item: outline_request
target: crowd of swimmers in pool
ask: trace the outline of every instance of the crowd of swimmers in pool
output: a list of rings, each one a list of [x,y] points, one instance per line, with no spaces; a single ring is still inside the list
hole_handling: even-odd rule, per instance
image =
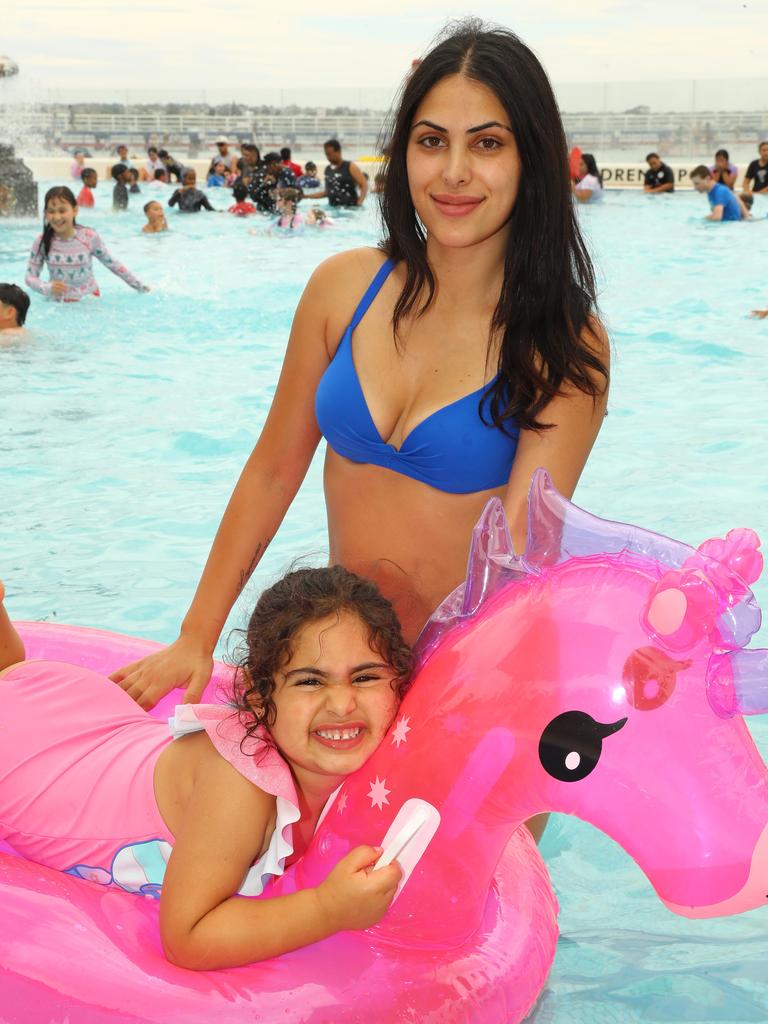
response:
[[[362,206],[368,191],[368,179],[353,162],[344,161],[340,142],[330,138],[324,146],[328,163],[323,190],[313,161],[302,167],[292,162],[290,149],[267,153],[263,159],[256,144],[243,143],[239,159],[229,152],[228,140],[220,138],[206,179],[209,188],[231,187],[233,201],[226,212],[239,218],[263,214],[271,218],[269,232],[300,233],[305,227],[326,228],[334,222],[321,206],[312,206],[306,214],[299,213],[299,203],[306,198],[313,200],[327,199],[331,208],[346,208]],[[46,297],[67,303],[100,294],[93,272],[93,256],[137,291],[150,291],[123,264],[111,257],[98,232],[77,222],[80,209],[94,208],[98,176],[95,169],[85,166],[83,154],[78,152],[71,169],[72,177],[79,179],[81,186],[78,196],[66,185],[49,188],[44,200],[44,229],[32,245],[25,281],[30,288]],[[149,147],[146,164],[139,169],[131,162],[126,145],[117,146],[118,161],[108,171],[113,182],[112,209],[119,212],[128,209],[131,194],[141,194],[140,181],[149,189],[158,189],[173,176],[178,185],[167,200],[167,206],[187,215],[205,211],[225,213],[214,208],[205,192],[198,188],[196,170],[182,166],[166,151]],[[141,231],[145,234],[156,234],[169,230],[164,207],[157,192],[142,206],[146,221]],[[5,329],[22,330],[28,306],[20,308],[13,292],[8,292],[7,311],[0,322]],[[47,265],[49,281],[40,276]]]
[[[706,219],[713,221],[734,221],[750,219],[755,196],[761,194],[768,198],[768,140],[758,143],[758,158],[751,161],[744,175],[741,194],[735,189],[739,168],[731,162],[728,150],[718,149],[712,165],[698,164],[687,176],[696,191],[707,195],[711,211]],[[582,203],[600,201],[604,195],[603,178],[593,154],[576,152],[572,167],[573,181],[572,187],[575,198]],[[655,151],[646,156],[648,168],[643,177],[643,192],[650,194],[673,193],[675,188],[675,173]]]
[[[231,188],[233,201],[225,212],[242,219],[261,214],[271,218],[270,233],[297,233],[307,226],[324,229],[334,222],[325,209],[314,204],[304,215],[299,211],[301,201],[327,198],[329,207],[348,208],[362,205],[370,188],[368,178],[355,163],[344,161],[340,142],[331,138],[323,146],[328,163],[322,184],[315,163],[309,160],[303,167],[292,161],[289,147],[262,156],[255,143],[241,143],[239,157],[231,151],[228,139],[220,137],[205,180],[208,188]],[[92,270],[93,255],[138,292],[150,290],[108,253],[98,233],[76,222],[78,211],[94,207],[98,176],[96,170],[86,166],[84,154],[76,152],[70,175],[82,184],[77,196],[66,186],[57,186],[45,195],[44,228],[33,245],[25,281],[31,289],[59,301],[75,301],[87,295],[100,295]],[[215,210],[204,191],[197,187],[197,171],[178,162],[168,151],[150,145],[144,165],[135,166],[125,145],[116,146],[117,162],[108,170],[113,184],[112,209],[119,212],[128,208],[131,194],[154,194],[143,205],[145,235],[168,231],[165,206],[186,214]],[[694,188],[709,199],[711,221],[732,221],[749,219],[756,194],[768,197],[768,141],[762,141],[745,173],[740,194],[735,189],[739,171],[724,148],[716,152],[713,165],[697,165],[688,176]],[[573,197],[579,204],[599,202],[604,194],[603,178],[593,154],[574,151],[571,163]],[[0,332],[22,332],[30,298],[16,285],[4,284],[0,288]],[[642,190],[650,195],[675,192],[675,173],[655,151],[648,154]],[[177,186],[164,205],[158,191],[169,184],[174,178]],[[385,172],[375,174],[372,192],[383,192]],[[768,309],[757,309],[753,316],[768,318]],[[42,266],[48,266],[50,281],[41,279]]]
[[[211,159],[205,182],[207,188],[231,188],[234,201],[227,212],[243,218],[258,213],[276,217],[275,227],[292,230],[306,225],[327,227],[333,222],[321,207],[313,206],[306,215],[299,213],[298,206],[303,199],[317,200],[327,198],[329,207],[348,208],[362,206],[369,188],[368,176],[354,163],[343,159],[341,144],[335,139],[329,139],[324,147],[328,162],[322,183],[315,163],[309,160],[303,167],[293,161],[289,147],[262,155],[254,143],[241,143],[239,158],[230,149],[230,143],[224,136],[216,140],[217,153]],[[130,157],[127,146],[116,146],[117,162],[107,171],[112,183],[112,210],[121,211],[128,209],[131,194],[142,194],[142,185],[156,196],[143,204],[147,219],[146,234],[167,230],[167,223],[161,222],[158,212],[160,190],[174,182],[177,186],[166,203],[184,213],[216,212],[205,192],[198,188],[197,173],[193,168],[184,166],[166,150],[149,146],[145,163],[136,167]],[[76,205],[88,208],[95,206],[94,191],[99,183],[96,169],[85,166],[84,154],[77,150],[70,174],[82,184]],[[377,174],[373,191],[380,191],[383,186],[382,174]]]

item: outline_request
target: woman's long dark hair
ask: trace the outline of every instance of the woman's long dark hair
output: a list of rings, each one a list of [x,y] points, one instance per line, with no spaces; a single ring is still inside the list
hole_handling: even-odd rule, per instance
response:
[[[55,186],[48,190],[45,196],[43,205],[44,221],[43,230],[40,245],[46,257],[48,256],[54,234],[54,230],[47,222],[45,218],[45,212],[50,201],[56,199],[62,199],[74,208],[77,206],[77,201],[72,191],[67,186]]]
[[[582,153],[581,158],[587,168],[587,173],[597,178],[602,185],[602,175],[598,168],[594,155],[590,153]]]
[[[503,29],[484,30],[483,23],[473,19],[459,23],[424,58],[404,84],[388,140],[388,168],[381,206],[386,235],[382,247],[390,259],[404,263],[407,278],[394,310],[393,321],[396,338],[400,324],[411,313],[421,316],[434,300],[436,281],[427,261],[424,229],[417,217],[409,189],[406,158],[414,112],[429,91],[445,77],[460,74],[491,89],[505,108],[513,130],[521,161],[521,180],[511,217],[503,284],[492,322],[489,343],[500,333],[499,376],[487,389],[480,406],[487,402],[492,423],[503,430],[505,421],[514,420],[521,428],[547,429],[537,417],[565,383],[597,399],[608,385],[608,368],[600,356],[593,318],[596,301],[594,271],[575,216],[570,183],[566,140],[553,90],[538,59],[515,34]]]

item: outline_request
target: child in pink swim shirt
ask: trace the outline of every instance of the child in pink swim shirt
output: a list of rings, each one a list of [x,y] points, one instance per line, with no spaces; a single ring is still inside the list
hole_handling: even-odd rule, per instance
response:
[[[394,611],[373,584],[339,566],[293,571],[261,595],[250,619],[229,705],[180,705],[169,724],[149,715],[130,697],[130,677],[118,685],[90,670],[54,661],[24,661],[24,648],[3,607],[4,588],[0,586],[0,837],[26,858],[95,882],[160,898],[160,934],[167,957],[176,965],[204,971],[238,965],[281,954],[343,930],[369,927],[382,917],[394,897],[402,873],[396,863],[372,873],[368,870],[381,854],[379,847],[357,847],[344,857],[317,888],[257,901],[239,899],[237,895],[258,895],[309,843],[325,803],[344,778],[362,766],[384,738],[408,682],[412,660]]]
[[[144,285],[109,253],[97,232],[76,222],[78,208],[74,195],[68,187],[56,186],[46,193],[44,204],[45,228],[32,245],[25,280],[27,285],[41,294],[65,302],[78,301],[87,296],[99,296],[100,292],[92,271],[92,260],[94,256],[133,289],[148,293],[149,287]],[[41,280],[43,265],[47,265],[50,277],[49,281]]]

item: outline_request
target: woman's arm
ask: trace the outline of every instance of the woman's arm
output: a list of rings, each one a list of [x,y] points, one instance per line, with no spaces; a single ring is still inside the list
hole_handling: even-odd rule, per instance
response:
[[[168,201],[168,206],[171,207],[175,206],[179,201],[180,189],[176,189]]]
[[[522,554],[526,542],[528,493],[533,473],[540,467],[546,469],[558,490],[567,498],[571,498],[606,414],[608,386],[606,381],[595,372],[594,381],[601,392],[596,399],[566,384],[538,417],[544,422],[554,424],[550,429],[538,433],[530,430],[522,431],[504,499],[504,505],[515,550]],[[582,337],[607,368],[610,361],[610,345],[604,328],[599,322],[593,321],[594,336],[587,328]]]
[[[320,438],[314,412],[315,391],[329,360],[326,338],[327,312],[338,298],[340,264],[349,254],[342,254],[324,262],[313,274],[297,307],[276,392],[262,432],[242,472],[225,511],[191,605],[183,621],[178,640],[163,651],[121,668],[111,675],[142,707],[150,708],[174,686],[186,686],[185,701],[197,702],[211,674],[213,650],[232,606],[255,569],[279,527],[306,474]]]
[[[266,842],[266,831],[274,815],[275,800],[240,775],[229,763],[213,751],[200,762],[193,792],[184,814],[185,823],[176,838],[163,883],[160,907],[161,938],[166,955],[174,964],[193,970],[215,970],[270,958],[319,940],[341,930],[368,927],[380,920],[392,901],[402,873],[396,863],[373,873],[366,870],[380,855],[378,848],[358,847],[344,858],[319,887],[283,896],[254,900],[233,895],[243,883],[244,877]]]
[[[588,202],[591,198],[593,193],[591,189],[574,187],[573,192],[579,202]]]

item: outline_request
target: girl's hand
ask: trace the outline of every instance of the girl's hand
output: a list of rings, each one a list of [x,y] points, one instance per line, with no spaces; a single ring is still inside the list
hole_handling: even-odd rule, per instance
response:
[[[145,710],[149,710],[166,694],[175,687],[185,687],[184,703],[198,703],[213,671],[212,653],[192,637],[182,635],[172,644],[160,651],[118,669],[108,677],[119,685]]]
[[[402,870],[396,861],[377,871],[370,870],[382,853],[382,847],[360,846],[350,851],[334,868],[316,890],[323,912],[336,931],[367,928],[375,924],[382,918],[392,902],[402,875]]]
[[[63,296],[68,291],[68,287],[65,282],[58,280],[52,282],[51,287],[51,292],[56,296]]]

